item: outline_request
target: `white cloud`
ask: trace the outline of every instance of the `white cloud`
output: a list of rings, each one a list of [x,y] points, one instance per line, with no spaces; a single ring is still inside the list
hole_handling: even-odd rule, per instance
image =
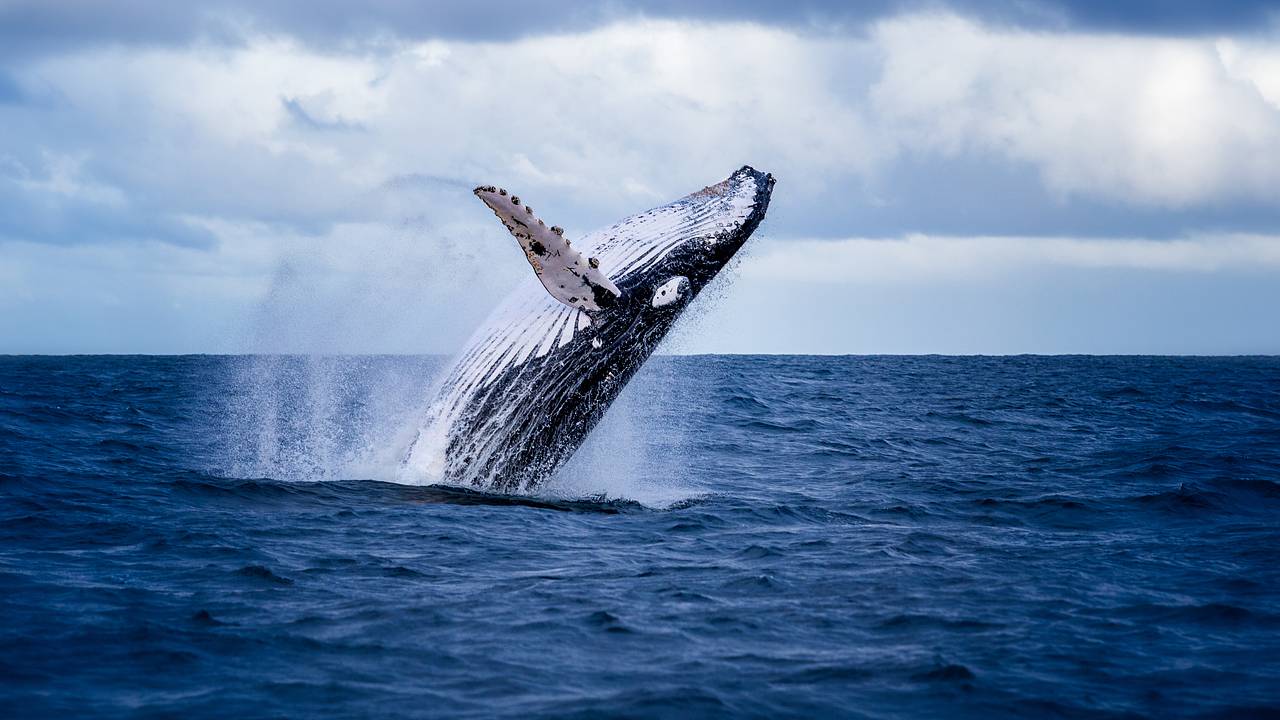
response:
[[[1248,45],[1193,38],[1148,38],[1118,35],[1058,34],[988,28],[958,17],[923,15],[896,19],[880,24],[872,39],[884,55],[884,70],[871,98],[895,140],[916,153],[974,151],[1036,166],[1048,187],[1064,195],[1080,195],[1114,201],[1171,206],[1242,199],[1280,201],[1280,126],[1275,45]]]
[[[123,193],[117,188],[104,186],[84,179],[82,168],[84,159],[45,152],[43,178],[12,158],[7,164],[13,172],[9,179],[18,187],[28,191],[84,200],[90,203],[120,207],[125,203]]]
[[[1256,40],[1242,41],[1223,37],[1215,45],[1223,65],[1233,77],[1253,85],[1266,101],[1274,107],[1280,109],[1280,44],[1261,42]]]
[[[467,191],[467,182],[499,183],[518,190],[548,219],[576,234],[700,187],[747,161],[779,177],[767,235],[869,233],[845,205],[869,204],[871,188],[897,206],[930,206],[909,184],[889,187],[899,162],[928,173],[941,155],[1032,169],[1063,199],[1082,196],[1114,206],[1217,207],[1238,201],[1266,204],[1280,199],[1280,49],[1269,40],[1152,38],[1005,30],[951,16],[917,15],[885,21],[864,37],[826,36],[751,25],[645,21],[504,42],[437,41],[343,54],[264,35],[237,47],[89,49],[7,69],[22,85],[24,102],[0,105],[0,182],[22,191],[1,195],[0,303],[5,337],[57,337],[58,349],[143,349],[449,350],[526,269],[508,238]],[[794,301],[834,306],[867,287],[910,292],[937,280],[991,286],[1044,268],[1174,275],[1274,273],[1280,268],[1274,237],[1192,232],[1181,240],[1105,239],[911,236],[897,240],[779,241],[753,244],[735,299],[764,314],[782,287]],[[782,322],[765,329],[724,321],[735,333],[704,349],[784,348]],[[97,247],[43,247],[20,234],[35,242],[112,240]],[[158,236],[203,247],[182,249],[144,240]],[[77,333],[102,343],[76,348]],[[248,337],[226,335],[247,322]],[[841,348],[838,331],[822,349]]]
[[[831,197],[875,202],[868,194],[906,154],[918,161],[964,153],[1036,169],[1050,191],[1122,204],[1181,206],[1280,199],[1280,50],[1266,41],[1178,39],[1034,32],[987,27],[955,16],[913,15],[881,22],[868,37],[822,36],[754,25],[642,21],[507,42],[433,41],[356,54],[325,53],[287,39],[258,37],[242,47],[116,48],[49,57],[16,73],[40,103],[0,108],[9,136],[0,140],[0,155],[33,167],[48,153],[78,158],[84,183],[120,191],[138,212],[323,226],[331,222],[388,219],[380,188],[387,179],[411,173],[513,185],[540,204],[555,203],[560,224],[597,224],[706,183],[747,161],[779,176],[779,198],[818,214]],[[911,187],[893,187],[895,204],[911,196]]]
[[[747,161],[788,176],[793,187],[817,189],[833,179],[869,172],[879,156],[855,101],[842,93],[850,66],[867,65],[866,47],[750,25],[689,25],[672,22],[645,22],[601,28],[581,35],[535,37],[506,43],[440,41],[393,48],[381,55],[325,54],[289,41],[261,37],[244,48],[112,49],[46,59],[25,72],[63,106],[57,115],[74,117],[72,132],[63,134],[34,121],[9,141],[20,147],[55,147],[81,155],[139,199],[173,212],[247,220],[330,221],[378,216],[377,189],[386,179],[409,173],[513,184],[529,197],[555,198],[598,224],[646,203],[715,181]]]

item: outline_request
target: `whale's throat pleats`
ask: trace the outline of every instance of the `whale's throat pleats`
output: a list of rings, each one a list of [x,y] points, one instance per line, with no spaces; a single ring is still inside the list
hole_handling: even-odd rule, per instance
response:
[[[616,285],[601,271],[598,259],[585,256],[572,246],[560,227],[549,226],[535,216],[531,207],[521,202],[520,198],[494,186],[481,186],[473,192],[494,212],[519,243],[540,282],[553,298],[570,307],[590,312],[597,311],[612,304],[621,294]]]

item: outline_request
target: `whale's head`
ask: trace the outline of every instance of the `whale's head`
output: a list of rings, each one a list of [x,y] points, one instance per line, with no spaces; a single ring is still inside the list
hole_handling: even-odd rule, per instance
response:
[[[660,207],[627,218],[572,243],[560,227],[545,224],[521,198],[496,186],[480,186],[474,191],[518,241],[539,282],[555,300],[590,316],[590,324],[630,324],[638,318],[675,316],[723,269],[765,216],[774,183],[773,176],[745,165],[722,181]],[[669,323],[657,323],[664,333]]]
[[[620,291],[618,300],[602,310],[602,320],[618,312],[633,315],[676,315],[728,264],[763,219],[769,203],[774,182],[773,175],[745,166],[724,180],[666,205],[628,218],[582,239],[593,261],[601,268]]]

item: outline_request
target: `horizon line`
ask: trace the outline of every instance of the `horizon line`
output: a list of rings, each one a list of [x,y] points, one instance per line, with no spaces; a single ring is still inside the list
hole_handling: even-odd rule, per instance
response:
[[[902,358],[930,357],[949,358],[1006,358],[1029,357],[1062,358],[1082,357],[1173,358],[1280,358],[1280,353],[1160,353],[1126,352],[1104,353],[1074,352],[1053,353],[1035,352],[989,353],[954,353],[938,352],[916,353],[784,353],[765,352],[753,353],[725,352],[721,353],[655,353],[652,357],[756,357],[801,358],[895,357]],[[426,357],[453,358],[457,353],[370,352],[366,353],[331,352],[255,352],[233,353],[202,352],[148,353],[113,352],[16,353],[0,352],[0,358],[49,358],[134,357],[178,358],[191,357],[321,357],[325,358],[394,357]]]

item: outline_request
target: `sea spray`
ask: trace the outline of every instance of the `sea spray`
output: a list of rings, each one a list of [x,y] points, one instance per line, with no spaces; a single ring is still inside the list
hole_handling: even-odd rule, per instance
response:
[[[229,358],[228,381],[222,394],[222,453],[209,471],[219,476],[300,482],[363,479],[410,485],[440,485],[439,473],[421,462],[443,452],[447,428],[432,421],[435,415],[422,402],[448,360],[441,356],[372,356],[263,355]],[[574,458],[533,495],[560,500],[634,501],[651,508],[672,507],[707,493],[687,469],[689,430],[682,421],[679,398],[673,397],[666,376],[678,371],[669,358],[657,358],[619,399]],[[435,452],[414,452],[415,464],[404,463],[409,444],[434,444]]]
[[[442,359],[437,356],[360,357],[304,355],[267,355],[236,357],[231,390],[224,404],[225,473],[234,477],[267,478],[290,481],[357,479],[398,480],[399,463],[418,418],[418,411]]]
[[[222,459],[211,471],[223,475],[300,481],[366,478],[405,481],[401,461],[425,416],[437,370],[447,366],[448,355],[379,357],[362,353],[433,348],[453,349],[487,307],[484,297],[497,297],[517,271],[481,271],[496,265],[488,254],[510,250],[504,244],[479,242],[476,228],[467,226],[457,195],[470,192],[468,185],[417,175],[390,183],[377,195],[388,215],[388,222],[337,229],[327,235],[302,238],[286,235],[266,239],[275,256],[259,303],[246,318],[237,344],[248,354],[230,361],[227,389],[213,404],[220,407]]]
[[[635,381],[626,388],[572,459],[550,479],[540,494],[564,499],[591,498],[603,501],[630,500],[650,508],[661,509],[679,505],[706,495],[708,491],[689,471],[691,431],[686,422],[682,404],[685,400],[672,390],[671,375],[679,371],[668,357],[655,357],[639,372]]]

